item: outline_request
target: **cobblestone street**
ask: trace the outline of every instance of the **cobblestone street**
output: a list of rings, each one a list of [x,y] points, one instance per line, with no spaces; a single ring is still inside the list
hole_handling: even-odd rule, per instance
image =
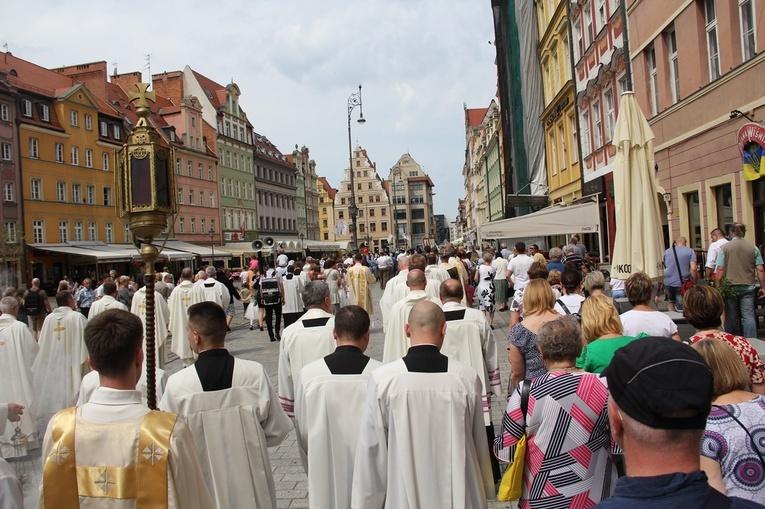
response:
[[[307,480],[300,459],[293,430],[281,445],[270,449],[270,456],[277,493],[277,508],[301,508],[308,507],[308,493]],[[237,303],[237,314],[232,325],[232,330],[227,337],[226,348],[235,356],[260,362],[265,368],[273,384],[277,385],[279,343],[270,343],[267,332],[256,329],[250,332],[249,325],[241,315],[241,304]],[[384,339],[379,304],[382,292],[376,284],[372,290],[377,313],[373,319],[370,345],[367,353],[375,359],[382,360],[382,351]],[[498,351],[501,365],[502,386],[506,388],[509,372],[504,340],[507,335],[507,323],[509,312],[496,313],[494,334],[498,342]],[[42,472],[39,449],[31,452],[33,459],[33,470],[30,481],[25,485],[25,507],[28,509],[37,508],[38,488]],[[505,400],[493,402],[492,410],[495,429],[499,428]],[[182,369],[181,361],[173,356],[164,368],[171,374]],[[489,509],[497,509],[511,507],[508,503],[495,502],[489,502]]]

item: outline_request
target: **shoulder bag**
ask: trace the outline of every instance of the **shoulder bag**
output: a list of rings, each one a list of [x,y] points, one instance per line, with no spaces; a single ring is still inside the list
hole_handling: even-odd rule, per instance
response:
[[[682,271],[679,263],[679,259],[676,250],[676,244],[673,243],[672,249],[676,263],[676,265],[681,282],[680,291],[681,296],[684,296],[688,289],[689,289],[695,285],[691,280],[689,275],[687,280],[682,274]]]
[[[501,502],[519,500],[523,492],[523,474],[525,463],[525,458],[527,447],[527,437],[525,432],[516,445],[513,461],[506,469],[503,475],[498,491],[497,500]],[[525,419],[527,415],[529,394],[531,384],[531,380],[523,380],[521,383],[521,399],[520,406]]]

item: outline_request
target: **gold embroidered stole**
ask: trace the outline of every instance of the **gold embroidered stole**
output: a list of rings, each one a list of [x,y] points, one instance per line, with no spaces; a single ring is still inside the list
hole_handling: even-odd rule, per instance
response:
[[[140,431],[136,465],[124,467],[90,466],[77,466],[75,456],[75,440],[76,406],[61,411],[53,419],[52,430],[53,449],[45,461],[43,474],[44,502],[46,507],[67,509],[79,507],[79,497],[122,499],[136,499],[136,508],[163,509],[168,507],[167,461],[170,439],[177,418],[176,414],[153,411],[144,416]]]

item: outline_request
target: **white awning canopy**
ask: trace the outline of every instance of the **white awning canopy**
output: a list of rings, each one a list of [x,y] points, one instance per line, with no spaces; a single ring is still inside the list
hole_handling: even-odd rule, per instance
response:
[[[165,245],[165,250],[163,250],[163,255],[167,250],[168,256],[171,260],[182,259],[177,257],[173,257],[173,252],[179,252],[185,254],[189,253],[204,258],[211,259],[213,255],[217,259],[231,258],[233,254],[217,247],[213,250],[210,246],[198,245],[176,240],[168,240]],[[161,248],[164,241],[155,241],[154,243],[156,246]]]
[[[598,202],[593,201],[569,206],[561,206],[555,205],[528,215],[487,223],[478,227],[478,235],[481,240],[496,240],[500,239],[564,235],[587,233],[599,233],[600,227],[600,214]],[[602,242],[600,238],[599,243],[602,247]]]

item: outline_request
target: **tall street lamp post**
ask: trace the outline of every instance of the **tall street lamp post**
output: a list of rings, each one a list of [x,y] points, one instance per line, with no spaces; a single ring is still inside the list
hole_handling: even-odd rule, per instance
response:
[[[214,249],[214,237],[215,233],[214,228],[215,227],[211,226],[209,232],[209,234],[211,242],[211,252],[212,264],[213,268],[215,266]]]
[[[357,222],[357,218],[358,208],[356,204],[353,161],[352,139],[351,134],[351,118],[353,110],[358,106],[360,110],[360,115],[357,121],[360,124],[364,124],[366,120],[364,119],[363,114],[362,98],[361,93],[362,86],[359,85],[358,93],[351,94],[348,100],[348,135],[349,157],[349,165],[351,192],[351,203],[349,207],[349,213],[351,217],[352,239],[352,247],[354,251],[358,251]]]
[[[128,219],[130,229],[145,264],[146,301],[145,346],[147,389],[147,405],[152,409],[156,409],[156,376],[155,287],[154,266],[160,251],[153,243],[168,226],[168,218],[176,213],[174,172],[171,168],[175,150],[163,142],[160,135],[148,120],[150,112],[147,100],[155,101],[155,92],[147,92],[148,84],[138,83],[138,92],[131,90],[128,94],[131,102],[136,101],[136,113],[138,120],[126,143],[117,155],[117,169],[115,173],[115,181],[117,190],[116,211],[119,217]]]

